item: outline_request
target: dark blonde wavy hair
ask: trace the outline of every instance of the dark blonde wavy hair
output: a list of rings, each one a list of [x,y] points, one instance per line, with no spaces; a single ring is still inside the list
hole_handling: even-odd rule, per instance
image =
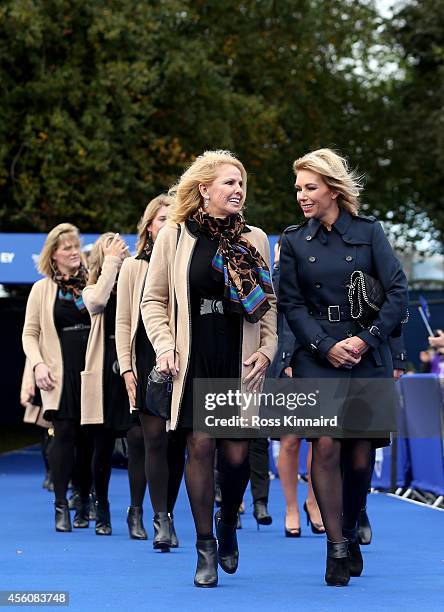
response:
[[[331,149],[327,148],[323,148],[309,153],[300,158],[295,160],[293,164],[293,170],[297,176],[298,170],[307,170],[319,174],[330,189],[339,193],[337,200],[339,207],[344,209],[354,216],[357,215],[360,207],[359,196],[363,188],[363,176],[350,169],[347,160]]]
[[[148,238],[147,230],[149,225],[153,222],[158,212],[163,206],[170,207],[174,202],[173,198],[166,194],[160,194],[149,202],[137,226],[138,234],[138,240],[136,246],[137,255],[140,255],[144,249]]]

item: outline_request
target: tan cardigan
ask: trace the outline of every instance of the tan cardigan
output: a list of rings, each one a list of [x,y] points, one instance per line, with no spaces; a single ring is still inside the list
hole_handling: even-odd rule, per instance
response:
[[[101,273],[96,284],[87,286],[83,291],[83,299],[91,318],[91,329],[89,335],[85,358],[85,370],[81,372],[81,424],[104,424],[103,385],[103,375],[105,332],[104,312],[116,280],[119,271],[120,261],[119,257],[108,255],[104,260]]]
[[[188,283],[189,265],[196,239],[182,222],[181,233],[176,252],[177,230],[175,226],[167,225],[160,231],[154,246],[142,300],[141,311],[147,334],[154,347],[157,358],[164,353],[174,349],[174,334],[173,297],[175,288],[178,306],[177,321],[177,335],[176,350],[179,356],[179,374],[173,385],[173,390],[170,428],[176,429],[188,365],[190,348],[190,325],[191,315],[188,297]],[[254,324],[244,320],[242,342],[242,380],[251,370],[253,366],[244,367],[243,362],[258,350],[272,361],[277,347],[276,322],[276,299],[274,295],[268,297],[271,307],[258,323]],[[268,237],[261,229],[249,225],[250,232],[244,235],[256,248],[270,266]]]
[[[140,316],[140,303],[143,289],[148,269],[148,261],[141,259],[137,259],[133,257],[124,260],[119,276],[117,290],[116,333],[116,344],[117,354],[121,375],[131,370],[137,379],[135,342]]]
[[[35,393],[36,386],[34,372],[29,359],[26,359],[22,380],[20,396],[20,400],[25,406],[25,411],[23,419],[24,423],[29,423],[37,425],[41,427],[48,428],[52,427],[52,423],[43,418],[43,407],[32,403],[32,400],[28,400],[29,396],[28,390],[33,387]]]
[[[58,410],[61,397],[63,381],[63,366],[61,345],[54,321],[54,309],[57,293],[57,284],[51,279],[47,277],[36,282],[33,286],[28,298],[22,337],[24,351],[31,364],[33,371],[36,365],[43,362],[47,365],[55,381],[53,390],[49,391],[41,390],[41,394],[44,411],[51,410]]]

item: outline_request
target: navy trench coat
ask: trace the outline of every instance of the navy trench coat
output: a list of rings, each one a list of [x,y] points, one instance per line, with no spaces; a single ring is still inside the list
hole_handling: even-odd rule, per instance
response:
[[[330,232],[316,219],[310,219],[300,225],[287,228],[283,236],[280,259],[279,308],[284,314],[296,340],[291,363],[294,378],[325,379],[393,379],[393,363],[389,340],[390,334],[401,334],[401,322],[406,316],[408,304],[408,286],[406,277],[384,233],[381,224],[371,217],[353,216],[342,209]],[[367,329],[350,317],[348,290],[351,273],[356,270],[360,270],[379,280],[385,290],[385,300],[375,319]],[[357,335],[367,342],[369,349],[362,357],[360,363],[350,369],[333,367],[326,358],[328,352],[338,341]]]

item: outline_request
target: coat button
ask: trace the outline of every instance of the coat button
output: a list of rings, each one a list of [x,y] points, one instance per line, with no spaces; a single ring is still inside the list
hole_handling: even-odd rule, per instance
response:
[[[353,260],[353,257],[351,255],[347,255],[345,258],[346,261],[349,262]]]
[[[311,234],[310,236],[309,234],[306,238],[307,241],[310,241],[312,238]]]
[[[308,259],[308,261],[312,263],[316,261],[316,257],[314,256],[310,256]]]
[[[322,287],[322,283],[318,282],[315,283],[315,288],[320,289]]]

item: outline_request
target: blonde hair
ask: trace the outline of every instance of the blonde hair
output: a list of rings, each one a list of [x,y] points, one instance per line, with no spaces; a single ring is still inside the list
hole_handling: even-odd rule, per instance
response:
[[[359,195],[363,188],[363,175],[358,175],[355,171],[350,169],[347,160],[331,149],[327,148],[323,148],[309,153],[298,159],[293,163],[293,169],[296,175],[299,170],[307,170],[319,174],[330,189],[339,193],[337,200],[339,207],[344,209],[353,215],[357,215],[360,206]]]
[[[38,260],[38,264],[37,268],[40,273],[51,278],[55,270],[53,263],[52,256],[62,242],[68,241],[72,241],[80,246],[80,237],[78,228],[69,223],[61,223],[52,229],[48,234]]]
[[[136,246],[137,255],[140,255],[144,249],[148,238],[147,231],[148,226],[153,222],[159,210],[164,206],[168,207],[172,205],[174,201],[173,198],[166,194],[161,194],[149,202],[137,226],[138,234],[138,240]]]
[[[224,150],[217,150],[213,151],[206,151],[193,162],[182,175],[179,180],[169,191],[169,195],[174,198],[174,202],[170,216],[171,221],[175,223],[181,223],[191,216],[204,202],[199,190],[199,184],[209,185],[214,181],[217,175],[217,170],[220,165],[229,164],[238,168],[241,173],[243,181],[243,196],[242,205],[244,204],[246,196],[247,184],[247,173],[242,163],[230,151]]]
[[[105,256],[103,249],[110,245],[116,234],[112,232],[107,232],[98,237],[90,252],[88,260],[89,267],[88,284],[89,285],[95,284],[100,276]],[[129,256],[128,251],[125,251],[125,257]]]

